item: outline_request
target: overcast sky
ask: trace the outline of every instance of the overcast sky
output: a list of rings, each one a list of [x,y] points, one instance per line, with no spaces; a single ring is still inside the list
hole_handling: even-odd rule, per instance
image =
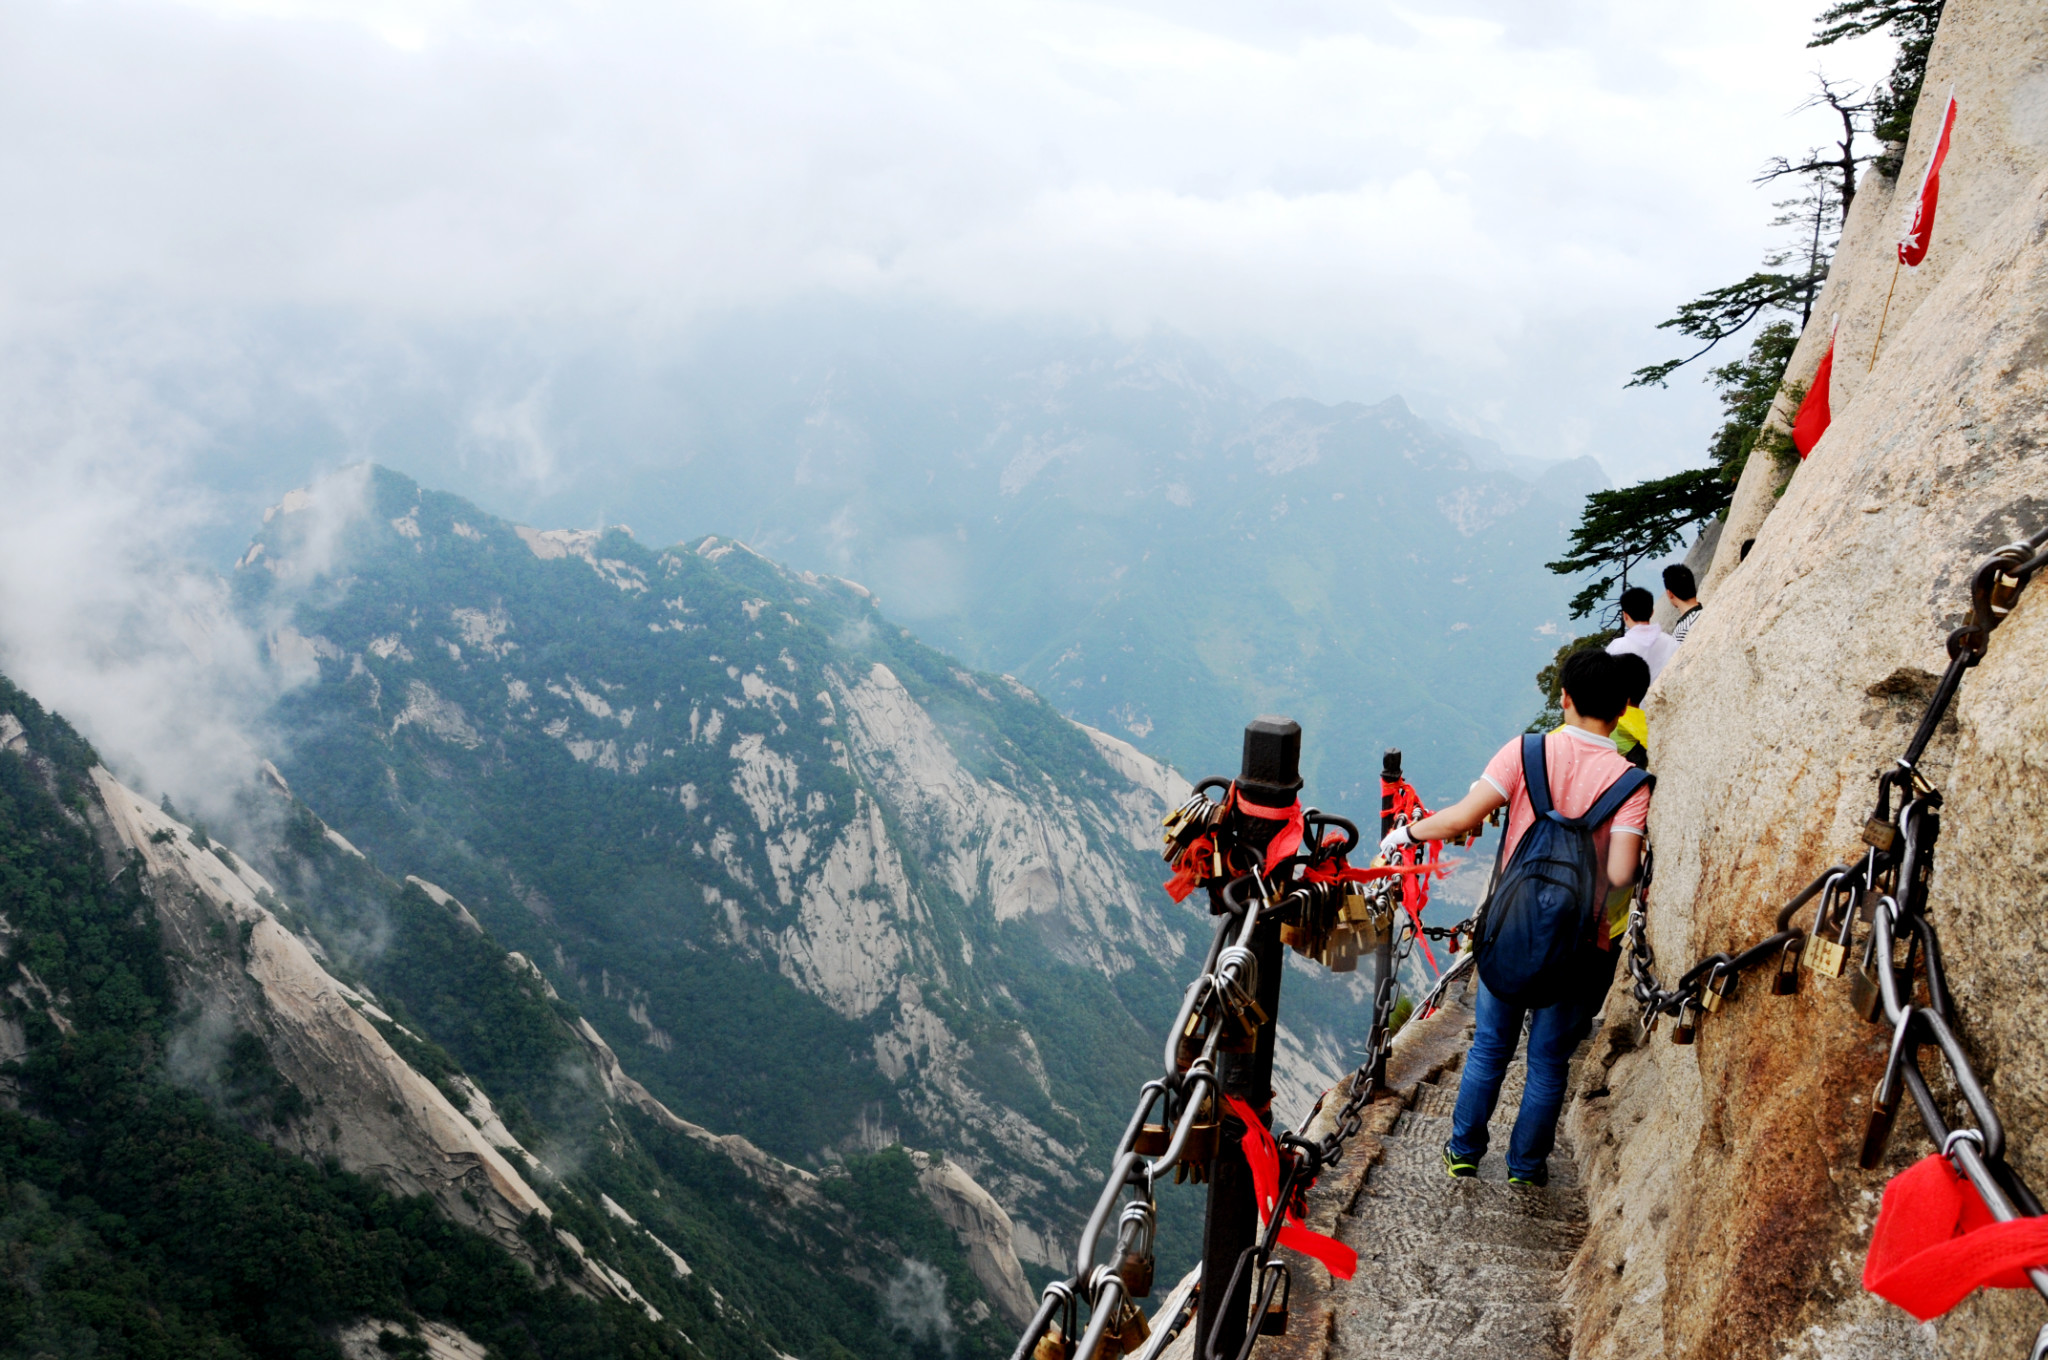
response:
[[[1619,481],[1699,463],[1717,414],[1710,392],[1685,379],[1667,393],[1622,392],[1628,372],[1673,350],[1652,328],[1681,299],[1748,273],[1767,245],[1770,196],[1748,183],[1762,161],[1821,141],[1826,123],[1795,115],[1820,55],[1834,74],[1869,79],[1890,63],[1882,40],[1816,54],[1803,47],[1820,0],[1456,0],[1452,4],[871,2],[462,4],[423,0],[0,0],[0,668],[79,720],[114,762],[152,788],[217,786],[253,761],[226,694],[259,711],[269,683],[209,573],[168,570],[202,535],[248,524],[248,508],[204,484],[208,449],[279,387],[319,389],[319,352],[292,353],[275,317],[317,314],[426,369],[443,362],[422,334],[606,337],[612,351],[674,345],[717,316],[820,297],[1191,337],[1230,357],[1288,351],[1308,395],[1375,400],[1399,392],[1423,413],[1537,456],[1594,454]],[[234,475],[301,478],[304,468],[266,468],[259,449]],[[426,371],[417,383],[461,401],[459,377]]]
[[[1768,239],[1769,194],[1748,184],[1763,159],[1820,141],[1828,128],[1812,114],[1792,117],[1822,56],[1831,72],[1868,78],[1889,64],[1883,40],[1809,52],[1812,0],[1386,3],[1002,3],[506,4],[217,0],[196,4],[11,0],[0,8],[0,290],[12,335],[253,306],[312,303],[393,322],[510,319],[684,330],[708,311],[824,292],[1076,317],[1135,333],[1163,326],[1221,345],[1279,345],[1314,364],[1324,395],[1372,398],[1401,390],[1421,409],[1540,456],[1593,452],[1623,479],[1699,461],[1713,405],[1693,383],[1665,395],[1620,392],[1628,371],[1672,349],[1651,327],[1678,301],[1753,268]]]

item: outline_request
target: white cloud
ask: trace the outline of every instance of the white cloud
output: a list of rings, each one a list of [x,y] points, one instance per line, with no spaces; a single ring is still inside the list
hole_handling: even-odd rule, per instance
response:
[[[1750,268],[1765,242],[1766,196],[1746,184],[1764,157],[1820,139],[1820,122],[1786,117],[1806,87],[1808,16],[1776,2],[1311,6],[1290,20],[1201,7],[1082,3],[475,6],[229,0],[190,6],[30,0],[12,7],[0,58],[0,149],[22,210],[0,222],[0,287],[21,305],[117,295],[220,305],[316,304],[413,318],[628,317],[655,327],[683,325],[703,310],[829,290],[1048,312],[1276,343],[1379,382],[1435,390],[1451,410],[1506,392],[1508,437],[1547,452],[1566,406],[1606,399],[1631,367],[1667,349],[1649,327],[1679,299]],[[1873,43],[1825,53],[1831,68],[1869,75],[1885,54]],[[1560,329],[1599,362],[1581,373],[1558,355]]]

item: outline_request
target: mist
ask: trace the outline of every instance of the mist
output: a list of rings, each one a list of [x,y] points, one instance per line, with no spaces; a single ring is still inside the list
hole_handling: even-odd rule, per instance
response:
[[[488,6],[273,0],[23,0],[0,17],[0,151],[12,208],[0,222],[0,667],[82,725],[124,776],[205,810],[202,790],[242,780],[278,737],[251,724],[292,675],[266,664],[263,630],[233,622],[221,580],[266,505],[338,467],[373,457],[516,518],[582,528],[623,519],[653,539],[754,527],[708,498],[748,434],[702,438],[723,383],[830,385],[838,347],[892,345],[900,368],[957,351],[1000,371],[1014,353],[1151,344],[1199,350],[1250,399],[1376,400],[1398,393],[1430,420],[1532,458],[1594,455],[1617,481],[1697,464],[1717,415],[1711,392],[1682,377],[1669,393],[1622,392],[1627,373],[1670,352],[1653,325],[1684,297],[1748,272],[1768,243],[1769,191],[1742,189],[1763,159],[1820,141],[1826,123],[1794,110],[1810,84],[1809,15],[1770,2],[1300,6],[1266,14],[1232,6],[1075,3]],[[940,539],[900,547],[905,617],[957,608]],[[1829,72],[1868,80],[1889,61],[1880,41],[1826,51]]]

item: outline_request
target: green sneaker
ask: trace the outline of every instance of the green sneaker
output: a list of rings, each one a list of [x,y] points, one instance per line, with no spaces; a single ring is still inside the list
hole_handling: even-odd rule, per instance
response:
[[[1511,1174],[1508,1180],[1508,1185],[1528,1188],[1541,1188],[1547,1186],[1548,1182],[1547,1168],[1543,1168],[1532,1174],[1527,1176]]]
[[[1443,1163],[1446,1174],[1452,1178],[1472,1178],[1478,1176],[1478,1167],[1475,1162],[1454,1155],[1446,1145],[1443,1151]]]

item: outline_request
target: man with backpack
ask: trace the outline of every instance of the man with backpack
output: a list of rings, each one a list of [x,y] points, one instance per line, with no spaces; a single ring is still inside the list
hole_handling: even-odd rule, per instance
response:
[[[1478,827],[1496,808],[1509,808],[1493,884],[1481,912],[1475,945],[1478,963],[1475,1034],[1462,1072],[1451,1137],[1444,1147],[1444,1168],[1453,1177],[1473,1177],[1488,1146],[1488,1124],[1527,1017],[1531,1017],[1526,1082],[1507,1154],[1510,1184],[1544,1186],[1571,1055],[1586,1034],[1611,980],[1617,956],[1608,926],[1607,898],[1634,881],[1647,823],[1651,782],[1615,750],[1611,731],[1628,706],[1630,677],[1617,657],[1590,648],[1567,658],[1560,675],[1566,726],[1546,736],[1527,735],[1505,744],[1460,803],[1393,831],[1382,842],[1383,854],[1407,842],[1452,839]]]

